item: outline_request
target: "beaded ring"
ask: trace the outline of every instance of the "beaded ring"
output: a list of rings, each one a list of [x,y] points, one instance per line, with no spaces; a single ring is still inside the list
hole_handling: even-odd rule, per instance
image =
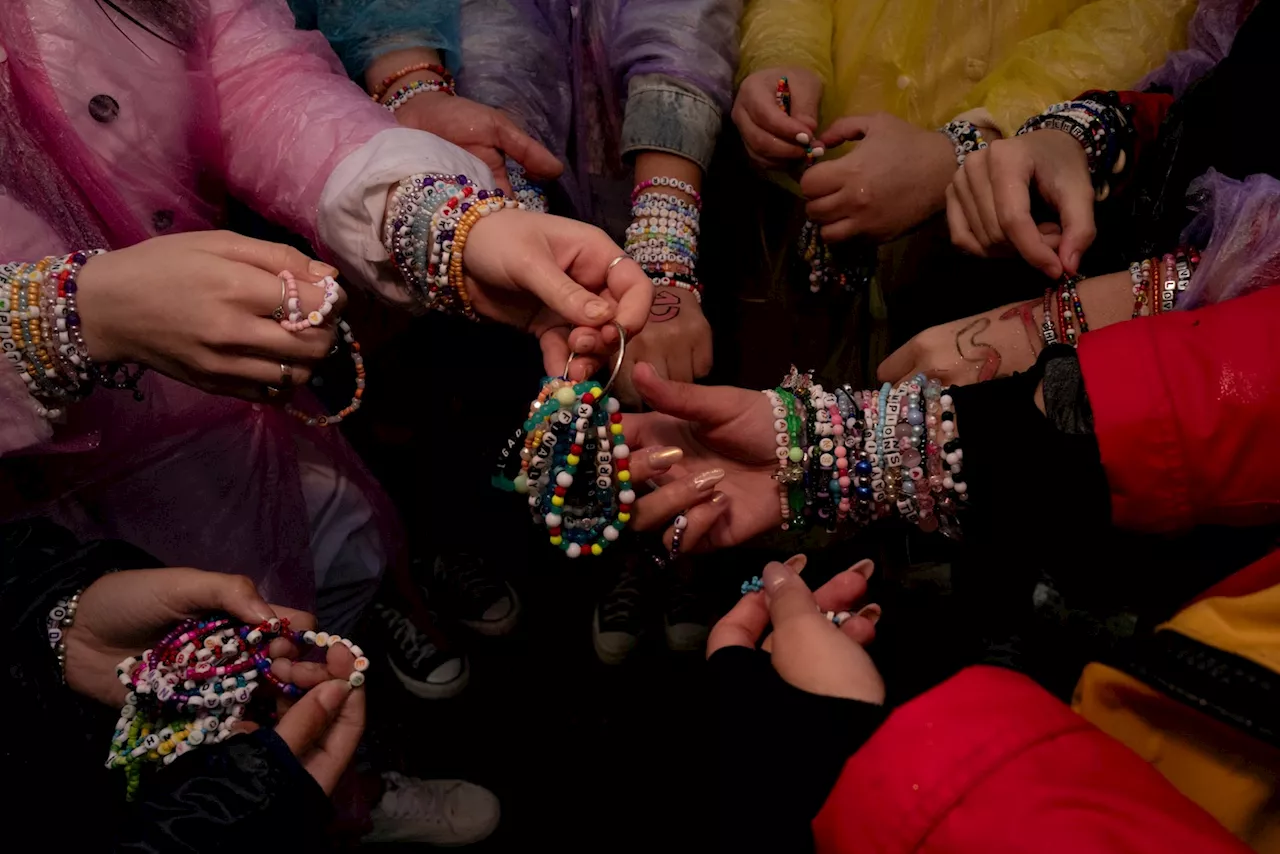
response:
[[[615,322],[620,338],[611,376],[603,386],[591,380],[574,384],[568,380],[569,369],[576,353],[571,354],[561,377],[547,377],[522,426],[514,432],[501,453],[493,484],[500,489],[526,495],[534,522],[545,526],[550,542],[572,559],[586,554],[599,555],[617,540],[629,520],[636,495],[630,483],[630,448],[626,445],[620,401],[608,395],[625,359],[626,329]],[[594,458],[595,478],[579,471],[585,460]]]
[[[282,271],[279,275],[286,292],[287,317],[278,322],[287,331],[297,333],[323,324],[331,313],[338,299],[338,283],[331,277],[327,276],[313,285],[324,289],[324,297],[320,307],[304,316],[301,311],[296,277],[288,271]],[[343,341],[348,347],[355,371],[355,388],[350,403],[337,413],[330,415],[312,415],[299,410],[290,403],[285,404],[284,411],[308,426],[326,427],[338,424],[360,409],[366,383],[366,375],[361,348],[345,320],[337,319],[335,325]],[[282,378],[289,376],[287,365],[281,364]]]

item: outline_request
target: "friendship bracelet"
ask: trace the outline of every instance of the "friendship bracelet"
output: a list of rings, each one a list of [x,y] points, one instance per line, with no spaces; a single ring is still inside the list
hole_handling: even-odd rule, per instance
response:
[[[410,74],[420,72],[432,73],[439,76],[442,89],[446,90],[453,94],[456,88],[454,78],[442,65],[431,63],[417,63],[405,67],[384,78],[380,84],[372,91],[371,98],[375,101],[380,101],[394,83]]]
[[[383,105],[394,114],[403,106],[418,95],[431,92],[443,92],[451,96],[456,96],[456,92],[451,87],[440,81],[419,81],[413,81],[399,89]]]
[[[953,144],[957,166],[962,168],[969,153],[987,148],[987,143],[978,128],[970,122],[962,119],[956,119],[939,128],[939,132],[948,137]]]
[[[638,183],[633,189],[631,195],[631,204],[635,204],[639,196],[645,191],[655,187],[660,187],[677,190],[691,197],[694,205],[700,209],[702,202],[701,194],[692,184],[673,177],[658,176]]]
[[[46,621],[47,637],[56,657],[61,684],[66,685],[66,669],[67,649],[65,638],[67,631],[73,626],[83,588],[68,597],[60,598],[51,611]]]

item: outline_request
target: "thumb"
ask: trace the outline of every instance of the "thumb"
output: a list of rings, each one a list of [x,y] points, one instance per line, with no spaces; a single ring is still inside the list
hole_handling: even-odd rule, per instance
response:
[[[743,390],[729,386],[704,386],[666,379],[660,375],[653,365],[647,362],[639,362],[632,372],[632,382],[646,403],[657,412],[690,421],[717,424],[725,422],[743,409]]]
[[[777,562],[771,562],[765,567],[762,577],[765,595],[771,618],[775,631],[787,621],[802,618],[811,619],[818,611],[817,604],[812,592],[798,574],[789,565]]]
[[[1065,193],[1058,201],[1059,217],[1063,234],[1057,250],[1065,272],[1072,275],[1078,272],[1081,256],[1091,245],[1096,236],[1096,228],[1094,218],[1094,197],[1091,185],[1073,187],[1071,192]]]
[[[352,688],[347,680],[333,679],[317,686],[306,693],[281,719],[275,731],[283,739],[295,756],[301,757],[323,736],[340,712]]]
[[[869,132],[872,122],[872,116],[845,116],[834,122],[821,134],[820,138],[824,146],[828,148],[833,148],[845,142],[861,140]]]
[[[505,154],[525,168],[526,173],[531,180],[551,180],[559,177],[563,171],[563,164],[546,148],[520,129],[507,116],[499,114],[496,120],[498,134],[499,146]]]
[[[548,247],[545,255],[526,258],[523,268],[513,271],[517,283],[536,296],[553,312],[576,326],[600,327],[614,317],[614,309],[609,302],[584,288],[562,270],[556,263]]]
[[[247,623],[256,624],[274,617],[275,613],[259,594],[253,581],[247,577],[185,568],[168,570],[175,575],[163,585],[170,605],[177,613],[194,616],[212,611],[223,611]]]
[[[795,86],[792,91],[791,116],[812,130],[816,130],[820,111],[821,87]]]

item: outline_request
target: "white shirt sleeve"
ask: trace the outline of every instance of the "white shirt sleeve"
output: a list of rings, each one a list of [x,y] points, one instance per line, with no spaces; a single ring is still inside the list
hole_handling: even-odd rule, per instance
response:
[[[398,305],[414,308],[418,302],[393,264],[380,238],[389,194],[397,182],[414,174],[433,173],[464,176],[482,188],[493,189],[495,185],[489,169],[474,156],[435,135],[407,128],[391,128],[379,133],[343,160],[329,177],[322,192],[318,217],[318,233],[332,260],[346,279]]]

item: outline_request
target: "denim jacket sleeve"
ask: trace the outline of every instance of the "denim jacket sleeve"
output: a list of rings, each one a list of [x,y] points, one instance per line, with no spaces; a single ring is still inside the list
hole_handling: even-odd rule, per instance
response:
[[[415,48],[432,48],[441,52],[446,66],[456,70],[460,57],[459,16],[460,0],[288,0],[300,29],[317,29],[324,35],[350,75],[358,79],[375,59],[390,52]]]
[[[665,151],[687,157],[706,168],[717,138],[722,116],[731,103],[733,76],[737,64],[739,21],[742,10],[742,0],[619,0],[612,42],[611,63],[618,76],[626,82],[628,96],[624,119],[621,150],[624,154],[646,149]]]

